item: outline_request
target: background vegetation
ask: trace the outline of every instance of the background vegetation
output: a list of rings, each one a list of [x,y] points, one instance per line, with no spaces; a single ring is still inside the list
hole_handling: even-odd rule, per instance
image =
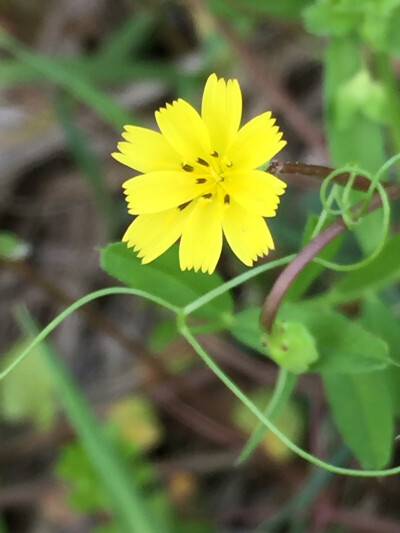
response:
[[[76,0],[54,1],[0,0],[0,285],[1,297],[0,346],[3,370],[9,368],[33,338],[58,313],[90,291],[103,290],[106,297],[79,308],[2,379],[0,386],[0,531],[15,533],[255,532],[399,532],[399,478],[339,476],[299,458],[272,432],[257,432],[258,449],[237,460],[260,417],[249,406],[261,409],[293,443],[336,467],[380,469],[400,464],[396,444],[400,398],[400,361],[399,294],[400,262],[399,209],[395,202],[399,165],[394,155],[400,152],[400,105],[397,82],[400,48],[400,0],[214,0],[204,1]],[[336,219],[347,229],[319,255],[326,263],[309,263],[287,293],[279,318],[295,322],[291,352],[305,354],[307,342],[317,343],[318,361],[306,364],[299,379],[280,351],[266,352],[258,322],[260,308],[280,272],[264,263],[258,276],[233,286],[200,308],[198,298],[247,271],[227,250],[220,263],[219,274],[211,277],[177,272],[175,249],[145,268],[118,241],[129,221],[120,184],[133,173],[110,159],[124,124],[154,125],[154,109],[179,96],[198,106],[204,82],[210,73],[238,78],[244,92],[245,119],[271,108],[288,142],[279,159],[347,169],[348,187],[321,181],[325,174],[306,167],[276,171],[289,182],[277,218],[270,221],[277,250],[268,260],[282,266],[325,227]],[[179,307],[194,312],[185,340],[179,333],[172,313],[138,297],[111,294],[107,288],[117,284],[113,276],[135,291],[142,290],[166,301],[172,311]],[[246,394],[238,400],[199,357],[209,355]],[[385,207],[358,221],[352,206],[362,200],[366,211],[377,198],[376,183]],[[190,336],[197,333],[205,354]]]

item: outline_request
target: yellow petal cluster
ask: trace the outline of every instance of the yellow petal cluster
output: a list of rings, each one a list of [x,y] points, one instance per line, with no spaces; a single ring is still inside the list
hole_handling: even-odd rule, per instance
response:
[[[202,100],[201,115],[186,101],[179,99],[157,111],[155,116],[160,132],[136,126],[126,126],[123,135],[125,141],[118,144],[119,152],[112,154],[115,159],[142,174],[125,181],[124,186],[129,212],[136,216],[122,239],[137,252],[143,263],[149,263],[161,255],[180,238],[179,259],[181,268],[213,273],[221,254],[224,236],[235,255],[248,267],[275,246],[264,217],[275,217],[280,195],[284,193],[286,184],[274,176],[258,169],[286,145],[270,112],[263,113],[240,127],[242,112],[242,95],[237,79],[219,79],[213,73],[206,82]]]

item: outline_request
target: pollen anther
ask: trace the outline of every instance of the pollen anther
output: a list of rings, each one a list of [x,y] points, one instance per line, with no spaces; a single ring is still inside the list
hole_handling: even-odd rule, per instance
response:
[[[179,205],[178,208],[181,212],[182,211],[192,202],[191,200],[189,201]]]
[[[208,167],[210,166],[208,162],[205,160],[201,158],[197,158],[196,162],[204,166]]]
[[[194,167],[189,164],[186,163],[182,163],[181,165],[183,170],[187,172],[192,172],[194,171]]]

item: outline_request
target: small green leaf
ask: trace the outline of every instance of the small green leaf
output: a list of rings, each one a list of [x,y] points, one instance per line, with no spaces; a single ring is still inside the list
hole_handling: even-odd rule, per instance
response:
[[[18,261],[24,259],[29,255],[30,251],[30,246],[19,238],[18,236],[11,232],[5,231],[0,231],[0,259],[11,261]]]
[[[193,271],[181,271],[178,264],[177,247],[172,247],[160,257],[150,264],[142,265],[140,260],[132,250],[127,247],[125,243],[113,243],[101,251],[101,266],[107,272],[132,288],[137,288],[164,299],[173,305],[183,307],[206,293],[222,284],[222,280],[217,273],[210,274],[197,273]],[[230,314],[233,309],[233,303],[229,293],[224,293],[201,308],[193,314],[206,318],[217,318],[224,314]]]
[[[312,33],[319,35],[329,35],[342,37],[351,33],[355,32],[360,22],[360,10],[355,9],[351,10],[346,9],[346,2],[341,1],[337,2],[329,0],[317,0],[314,4],[305,9],[303,13],[306,28]]]
[[[344,302],[353,300],[359,298],[372,289],[376,290],[381,288],[394,282],[400,278],[400,232],[387,241],[381,253],[375,259],[365,266],[344,275],[328,296],[329,301],[336,302]]]
[[[109,510],[109,504],[106,493],[92,464],[88,458],[86,453],[82,446],[79,442],[73,442],[62,447],[56,466],[56,474],[60,478],[68,485],[68,495],[69,505],[75,510],[86,513],[101,510]]]
[[[353,375],[332,374],[324,376],[323,380],[328,401],[336,424],[344,440],[357,457],[364,468],[377,469],[385,467],[390,460],[393,448],[394,436],[393,408],[385,373],[378,372]]]
[[[373,80],[367,68],[364,66],[351,78],[339,88],[336,101],[336,117],[338,130],[342,130],[352,126],[352,122],[358,119],[358,114],[362,114],[374,121],[381,123],[386,121],[389,112],[385,89],[381,83]]]

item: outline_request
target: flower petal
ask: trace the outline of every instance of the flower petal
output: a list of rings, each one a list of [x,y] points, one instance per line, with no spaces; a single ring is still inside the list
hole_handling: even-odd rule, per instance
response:
[[[240,125],[242,110],[242,97],[240,87],[237,80],[229,79],[227,82],[223,79],[218,79],[216,74],[211,74],[208,79],[205,86],[202,102],[202,118],[207,128],[211,141],[212,151],[216,150],[219,154],[224,155],[238,131]]]
[[[180,266],[182,270],[194,268],[195,271],[201,270],[210,274],[214,271],[221,253],[222,247],[222,240],[221,213],[218,203],[216,199],[208,200],[201,197],[196,203],[188,219],[181,238],[179,252]]]
[[[143,173],[161,170],[177,170],[181,168],[181,157],[169,144],[163,136],[159,133],[146,128],[134,126],[125,126],[125,132],[121,135],[129,142],[121,142],[117,145],[120,152],[112,154],[116,160],[138,171]]]
[[[142,264],[151,262],[162,254],[176,242],[181,235],[187,219],[193,207],[189,206],[182,210],[175,208],[157,213],[139,215],[128,228],[124,235],[122,240],[128,243],[128,246],[139,252],[137,257],[142,258]]]
[[[189,104],[183,100],[179,99],[171,104],[167,104],[165,108],[161,108],[155,115],[159,127],[169,144],[181,155],[185,162],[193,162],[200,158],[207,158],[211,152],[209,136],[205,124],[195,109]]]
[[[282,140],[282,134],[277,126],[274,125],[275,120],[271,118],[271,112],[266,112],[252,119],[240,129],[229,149],[226,155],[228,159],[232,160],[234,170],[243,168],[252,169],[257,168],[269,160],[286,145],[286,141]]]
[[[286,183],[269,173],[258,170],[245,170],[241,171],[230,171],[222,185],[224,189],[229,195],[246,209],[255,214],[265,217],[271,217],[275,215],[279,202],[279,195],[283,194],[286,187]]]
[[[133,214],[154,213],[176,207],[194,199],[210,190],[210,184],[207,180],[205,183],[198,183],[195,176],[191,173],[175,171],[159,171],[138,176],[130,179],[123,184],[127,198],[129,212]],[[211,187],[215,186],[211,183]]]
[[[235,254],[245,265],[250,266],[256,261],[258,256],[267,255],[269,249],[274,249],[274,245],[272,237],[265,221],[262,217],[244,209],[236,201],[231,201],[224,212],[222,224],[224,233],[230,247]]]

